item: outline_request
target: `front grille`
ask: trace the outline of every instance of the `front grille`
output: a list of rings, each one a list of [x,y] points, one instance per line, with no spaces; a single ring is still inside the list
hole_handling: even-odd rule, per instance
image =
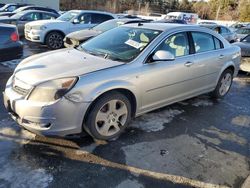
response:
[[[23,96],[26,96],[28,94],[32,87],[29,85],[23,82],[15,77],[14,77],[12,81],[13,81],[12,83],[12,87],[15,92]]]
[[[65,42],[70,45],[72,45],[72,40],[70,38],[66,37],[66,41]]]
[[[23,96],[27,95],[29,92],[29,90],[27,89],[22,88],[18,86],[14,86],[13,89],[15,92]]]

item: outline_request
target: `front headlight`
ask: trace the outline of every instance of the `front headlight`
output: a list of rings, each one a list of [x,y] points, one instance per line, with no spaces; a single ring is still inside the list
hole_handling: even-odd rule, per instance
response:
[[[62,97],[75,85],[78,79],[79,78],[73,77],[75,78],[66,78],[48,81],[49,82],[45,82],[35,87],[32,91],[28,99],[29,100],[34,101],[45,102],[49,102],[54,101],[61,98]]]

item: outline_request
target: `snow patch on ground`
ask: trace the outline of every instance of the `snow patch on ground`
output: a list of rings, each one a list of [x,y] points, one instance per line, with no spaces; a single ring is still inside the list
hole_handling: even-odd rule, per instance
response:
[[[238,116],[232,119],[232,124],[244,127],[249,127],[250,125],[250,116],[245,115],[241,115],[239,116]]]
[[[144,186],[138,182],[139,181],[133,180],[128,179],[124,181],[119,184],[116,188],[143,188]]]
[[[36,135],[28,131],[23,129],[19,126],[15,122],[10,119],[5,119],[0,121],[0,141],[2,140],[6,140],[13,141],[17,143],[23,144],[27,144],[30,140],[34,140]]]
[[[154,112],[143,115],[142,116],[138,118],[129,125],[132,127],[137,128],[147,132],[156,132],[164,129],[165,128],[164,124],[166,123],[170,123],[173,119],[176,116],[184,112],[183,110],[170,109],[166,109],[168,110]]]
[[[202,97],[193,98],[195,99],[190,99],[189,102],[192,106],[199,107],[203,107],[212,106],[213,104],[213,103],[209,97],[205,96],[200,96]]]

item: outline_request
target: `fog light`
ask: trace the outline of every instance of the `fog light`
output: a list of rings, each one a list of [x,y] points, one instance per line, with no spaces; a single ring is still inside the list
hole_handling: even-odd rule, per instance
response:
[[[51,123],[40,123],[31,121],[24,119],[22,119],[22,123],[28,125],[32,125],[38,127],[45,128],[49,128],[51,125]]]

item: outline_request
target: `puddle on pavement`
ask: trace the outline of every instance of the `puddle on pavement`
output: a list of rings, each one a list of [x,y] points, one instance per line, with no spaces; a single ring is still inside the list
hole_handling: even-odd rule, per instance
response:
[[[53,181],[53,176],[49,173],[47,173],[45,169],[39,167],[35,167],[31,164],[32,162],[26,159],[25,156],[21,156],[19,150],[31,141],[35,139],[35,135],[25,130],[20,128],[15,122],[9,119],[4,119],[0,121],[0,173],[0,185],[4,187],[38,187],[43,188],[48,187],[49,183]]]

